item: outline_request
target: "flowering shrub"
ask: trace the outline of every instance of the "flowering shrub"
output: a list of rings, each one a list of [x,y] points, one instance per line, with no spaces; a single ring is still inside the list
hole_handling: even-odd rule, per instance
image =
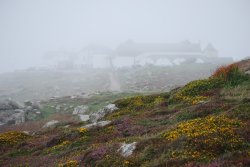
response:
[[[182,101],[186,102],[190,104],[193,104],[194,105],[199,103],[208,99],[208,97],[202,96],[193,96],[195,97],[187,96],[183,96],[179,94],[178,95],[177,93],[176,98]]]
[[[18,143],[23,141],[28,138],[29,138],[29,135],[26,134],[21,132],[15,131],[10,131],[8,132],[7,132],[0,134],[0,146],[3,145],[13,145],[18,144]]]
[[[81,127],[81,128],[78,129],[78,130],[81,135],[85,135],[88,131],[88,129],[86,128]]]
[[[52,147],[47,150],[47,152],[58,151],[56,150],[61,150],[66,147],[66,146],[70,144],[70,142],[68,141],[64,141],[59,144]]]
[[[128,98],[116,101],[118,108],[127,108],[131,110],[135,110],[142,109],[146,107],[148,107],[160,104],[165,101],[166,98],[168,98],[165,94],[161,94],[159,95],[154,95],[142,96],[138,96],[130,98]]]
[[[133,102],[133,106],[136,107],[140,107],[144,105],[143,100],[142,102],[142,97],[140,96],[138,96],[134,98]]]
[[[168,97],[169,96],[165,93],[166,94],[161,93],[163,94],[152,95],[144,96],[136,96],[134,97],[117,100],[115,103],[119,110],[108,115],[106,119],[113,120],[124,115],[136,115],[141,114],[138,112],[143,112],[152,108],[155,106],[156,106],[160,105],[164,103]]]
[[[105,133],[109,134],[114,132],[115,130],[115,126],[113,124],[112,126],[108,126],[108,127],[104,129]]]
[[[208,97],[201,94],[204,94],[210,90],[216,88],[220,87],[221,83],[221,81],[217,79],[205,79],[203,80],[199,80],[193,81],[189,83],[179,90],[174,96],[174,100],[187,102],[188,103],[192,104],[196,104],[200,102],[208,99]]]
[[[124,160],[123,165],[126,167],[130,165],[131,164],[130,161],[126,160]]]
[[[154,105],[160,105],[164,103],[165,101],[165,99],[163,97],[159,96],[157,97],[156,97],[154,101]]]
[[[177,127],[166,132],[162,136],[171,142],[184,137],[185,143],[185,149],[183,150],[171,152],[173,156],[183,156],[195,158],[200,159],[208,158],[212,158],[221,153],[228,151],[232,151],[242,147],[244,144],[243,140],[236,132],[237,129],[243,126],[243,123],[237,120],[230,119],[224,116],[207,116],[209,117],[194,119],[189,121],[183,122],[178,124]]]
[[[78,167],[79,166],[77,161],[75,160],[68,160],[67,162],[63,164],[59,164],[58,167]]]

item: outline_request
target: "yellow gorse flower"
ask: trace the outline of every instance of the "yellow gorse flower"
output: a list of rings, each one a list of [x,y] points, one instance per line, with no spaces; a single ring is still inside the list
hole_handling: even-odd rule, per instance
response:
[[[59,164],[58,167],[78,167],[79,165],[77,161],[75,160],[68,160],[67,162],[63,164]]]
[[[221,148],[219,149],[234,150],[239,147],[243,146],[244,142],[243,138],[240,137],[235,131],[244,125],[240,120],[230,119],[226,117],[221,115],[222,116],[210,116],[203,118],[199,118],[187,121],[180,123],[174,128],[163,133],[163,137],[170,141],[170,142],[174,141],[183,137],[186,142],[186,147],[188,152],[184,154],[194,158],[205,154],[209,154],[211,156],[216,153],[216,149]],[[183,151],[181,154],[184,155]]]
[[[87,133],[88,129],[86,128],[84,128],[82,127],[77,130],[83,135]]]
[[[30,136],[26,134],[21,132],[15,131],[10,131],[8,132],[7,132],[0,134],[0,145],[13,145],[23,141],[29,137]]]

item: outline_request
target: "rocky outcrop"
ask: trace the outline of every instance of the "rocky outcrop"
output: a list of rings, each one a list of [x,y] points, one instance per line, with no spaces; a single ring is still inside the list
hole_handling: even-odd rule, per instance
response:
[[[75,115],[80,114],[84,114],[88,111],[88,107],[83,105],[75,107],[73,113],[71,114]]]
[[[102,127],[107,125],[111,123],[111,121],[100,121],[100,119],[101,119],[106,115],[115,111],[118,109],[115,105],[116,104],[108,104],[108,105],[104,107],[104,108],[97,111],[89,115],[78,115],[83,117],[86,118],[86,121],[89,120],[93,123],[89,124],[88,124],[82,127],[89,129],[89,128],[98,127]],[[90,117],[87,117],[88,116]]]
[[[40,108],[39,104],[38,103],[26,102],[23,104],[16,102],[12,100],[5,100],[0,102],[0,125],[9,124],[19,124],[24,122],[28,120],[31,120],[41,114],[39,110]]]
[[[10,100],[3,100],[5,101],[1,101],[0,104],[0,111],[5,110],[13,110],[23,108],[24,106],[17,102]]]
[[[99,110],[95,112],[90,115],[90,121],[92,122],[96,122],[102,118],[106,115],[111,113],[119,109],[114,105],[116,104],[108,104],[108,105],[104,107],[105,108]]]
[[[1,102],[0,103],[0,119],[1,125],[8,124],[17,124],[25,122],[25,112],[24,107],[20,104],[11,100],[6,100]]]
[[[13,114],[12,117],[15,121],[15,125],[16,124],[24,123],[26,119],[25,114],[26,114],[24,110],[18,109],[14,110],[18,113]]]

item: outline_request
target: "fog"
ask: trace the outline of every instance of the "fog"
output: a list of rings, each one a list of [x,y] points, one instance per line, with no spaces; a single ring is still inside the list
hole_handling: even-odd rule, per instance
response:
[[[205,47],[208,43],[212,43],[219,52],[219,56],[240,59],[250,55],[250,1],[248,0],[141,0],[71,0],[73,1],[59,0],[0,0],[0,72],[12,71],[18,69],[27,68],[31,66],[40,66],[47,62],[44,57],[52,52],[78,52],[83,48],[91,44],[106,46],[112,49],[117,47],[121,43],[128,40],[132,40],[139,43],[177,43],[186,40],[193,42],[200,42],[201,46]]]

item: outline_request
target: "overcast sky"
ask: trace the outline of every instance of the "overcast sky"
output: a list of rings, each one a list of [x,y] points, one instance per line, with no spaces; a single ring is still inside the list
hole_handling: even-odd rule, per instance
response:
[[[121,42],[131,39],[137,42],[179,42],[187,39],[194,43],[200,41],[204,45],[210,42],[219,50],[220,56],[233,56],[236,60],[250,55],[250,0],[0,0],[0,72],[13,70],[41,64],[41,58],[46,52],[58,50],[78,50],[90,43],[96,43],[114,47]]]

